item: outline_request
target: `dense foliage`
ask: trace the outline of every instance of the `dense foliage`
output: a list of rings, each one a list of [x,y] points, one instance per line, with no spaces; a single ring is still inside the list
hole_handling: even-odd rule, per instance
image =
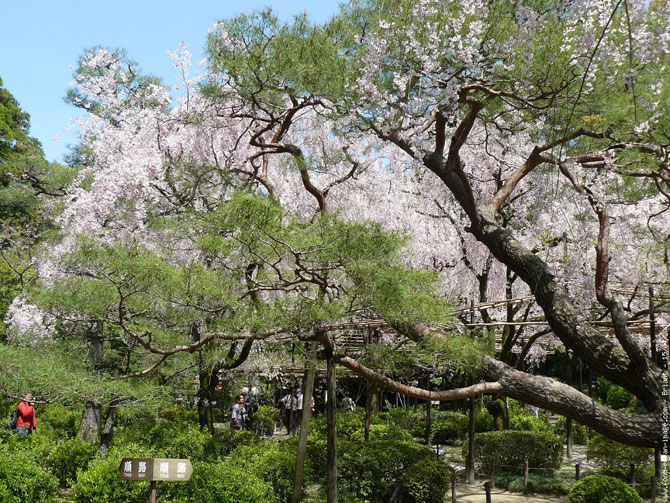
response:
[[[582,479],[575,484],[569,493],[569,499],[570,503],[641,503],[642,499],[634,490],[623,482],[615,478],[601,475],[592,475]]]

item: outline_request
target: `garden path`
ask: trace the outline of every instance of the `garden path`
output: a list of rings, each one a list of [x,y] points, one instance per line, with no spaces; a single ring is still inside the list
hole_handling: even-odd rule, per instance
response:
[[[492,503],[568,503],[567,496],[543,495],[537,495],[533,494],[525,495],[517,493],[511,493],[498,488],[491,489],[491,499]],[[477,485],[469,485],[460,483],[456,485],[456,495],[458,503],[485,503],[485,492],[483,486]],[[449,501],[449,495],[446,500]]]

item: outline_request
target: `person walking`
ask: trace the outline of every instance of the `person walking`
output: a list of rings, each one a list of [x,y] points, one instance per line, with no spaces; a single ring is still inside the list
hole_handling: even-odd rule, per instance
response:
[[[244,395],[238,394],[235,399],[232,409],[231,428],[239,430],[243,430],[247,429],[247,413],[246,408],[244,402]]]
[[[36,425],[35,410],[33,404],[34,397],[32,393],[28,393],[17,405],[18,417],[16,425],[16,430],[19,437],[24,437],[36,431]]]

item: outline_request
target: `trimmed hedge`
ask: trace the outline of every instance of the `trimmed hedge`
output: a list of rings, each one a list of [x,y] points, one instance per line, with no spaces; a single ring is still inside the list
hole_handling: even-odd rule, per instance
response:
[[[488,473],[494,465],[498,470],[518,470],[523,469],[525,460],[528,459],[529,466],[535,468],[555,469],[559,467],[562,459],[562,441],[551,433],[506,430],[502,431],[479,433],[475,435],[475,462],[479,469]],[[467,452],[467,445],[463,445],[464,456]]]
[[[642,499],[632,488],[620,480],[615,478],[602,475],[592,475],[586,477],[575,483],[568,496],[570,503],[641,503]]]
[[[630,464],[634,464],[637,472],[652,461],[653,457],[653,449],[647,448],[629,446],[616,442],[598,434],[588,443],[587,452],[587,456],[589,460],[593,459],[602,463],[611,470],[618,469],[628,474]]]

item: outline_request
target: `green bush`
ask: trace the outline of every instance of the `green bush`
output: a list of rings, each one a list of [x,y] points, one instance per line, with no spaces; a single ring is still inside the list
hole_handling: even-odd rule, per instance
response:
[[[529,473],[529,477],[528,484],[525,489],[525,492],[539,494],[568,494],[568,488],[564,482],[555,478],[556,477],[541,474]],[[496,487],[502,488],[514,492],[524,492],[524,475],[505,471],[501,472],[496,472],[495,479]]]
[[[47,456],[44,461],[47,468],[58,480],[62,488],[72,484],[76,479],[78,470],[85,471],[89,463],[93,458],[97,450],[96,446],[84,442],[77,438],[58,442]]]
[[[160,484],[158,500],[164,503],[256,503],[261,502],[276,503],[280,501],[274,492],[272,486],[244,468],[225,461],[219,462],[201,462],[193,464],[193,472],[189,481],[169,484]]]
[[[604,402],[612,408],[619,409],[626,407],[630,400],[630,396],[629,392],[601,376],[597,378],[596,383],[597,396]]]
[[[401,441],[388,439],[364,442],[344,440],[338,442],[338,489],[342,495],[342,501],[364,501],[372,503],[389,501],[391,495],[401,493],[415,503],[426,503],[441,500],[449,487],[448,483],[453,476],[453,470],[446,464],[436,459],[435,454],[430,448],[413,441]],[[318,439],[308,445],[308,455],[312,469],[311,473],[314,478],[323,480],[326,475],[326,452],[324,439]]]
[[[653,449],[629,446],[611,440],[601,435],[595,435],[592,440],[588,443],[587,452],[587,458],[590,460],[595,460],[604,464],[606,468],[612,470],[616,469],[627,474],[629,470],[630,464],[634,464],[637,471],[650,463],[653,456]]]
[[[73,437],[76,436],[83,412],[77,408],[73,408],[57,403],[40,406],[36,414],[40,433],[41,435],[46,425],[55,432],[57,436]]]
[[[615,409],[620,409],[625,407],[629,404],[630,400],[630,393],[626,390],[621,387],[616,385],[612,385],[607,392],[606,398],[607,404],[611,407]]]
[[[57,479],[42,467],[32,458],[22,456],[20,451],[16,451],[11,445],[3,445],[0,449],[0,501],[7,503],[42,502],[47,503],[55,501],[56,490],[58,485]]]
[[[252,429],[258,436],[271,436],[274,432],[276,424],[281,424],[281,413],[279,409],[268,406],[259,406],[258,411],[253,415],[252,422]]]
[[[480,433],[484,432],[493,431],[495,428],[493,416],[490,414],[486,408],[475,411],[475,432]]]
[[[532,414],[517,414],[510,416],[510,430],[538,432],[552,433],[553,429],[549,422],[543,416],[536,417]]]
[[[454,475],[453,470],[448,467],[442,462],[431,456],[421,462],[417,462],[410,466],[400,479],[400,483],[407,490],[412,502],[437,503],[442,503],[446,492]]]
[[[207,434],[207,439],[204,445],[204,460],[220,460],[227,456],[233,451],[241,446],[253,445],[257,446],[261,442],[259,438],[255,433],[248,431],[243,431],[232,429],[224,429],[216,431],[214,435]]]
[[[457,440],[461,440],[465,438],[467,434],[468,424],[468,417],[464,414],[451,411],[432,411],[431,416],[431,438],[432,442],[441,444],[452,443]],[[427,421],[425,413],[413,416],[415,422],[411,427],[411,432],[414,437],[424,439],[427,425]]]
[[[261,446],[242,446],[231,453],[226,461],[252,474],[269,484],[280,502],[290,501],[293,490],[297,453],[297,438],[292,438],[279,443],[271,442]],[[311,473],[310,460],[308,456],[305,466],[305,473]]]
[[[364,430],[365,426],[365,410],[360,408],[355,411],[341,410],[337,410],[337,438],[350,440],[355,433],[359,430]],[[326,414],[322,414],[314,418],[310,425],[310,435],[324,437],[325,439],[326,431]],[[371,425],[378,424],[386,424],[378,415],[373,415],[370,419]]]
[[[109,449],[107,458],[103,460],[95,460],[89,464],[88,469],[78,473],[76,482],[73,486],[75,503],[145,503],[149,498],[149,483],[121,479],[118,470],[123,457],[156,457],[155,452],[139,445],[129,444],[119,448]]]
[[[523,469],[525,460],[528,459],[529,466],[535,468],[553,469],[560,466],[562,455],[562,442],[551,433],[506,430],[491,432],[479,433],[475,434],[475,461],[480,470],[488,473],[494,465],[499,469],[513,471]],[[467,444],[464,444],[463,449],[464,456],[467,451]]]
[[[381,441],[386,440],[392,440],[396,441],[400,440],[405,441],[412,441],[412,436],[407,431],[394,424],[371,424],[369,432],[369,440]],[[360,429],[356,430],[351,435],[351,440],[355,442],[365,442],[365,432],[364,427]]]
[[[572,436],[573,444],[586,445],[588,442],[588,427],[585,426],[573,420],[572,423]],[[561,416],[555,424],[553,429],[555,434],[565,440],[567,433],[567,421],[565,417]]]
[[[602,475],[592,475],[586,477],[575,483],[568,496],[570,503],[641,503],[642,499],[633,489],[623,482],[615,478]]]

